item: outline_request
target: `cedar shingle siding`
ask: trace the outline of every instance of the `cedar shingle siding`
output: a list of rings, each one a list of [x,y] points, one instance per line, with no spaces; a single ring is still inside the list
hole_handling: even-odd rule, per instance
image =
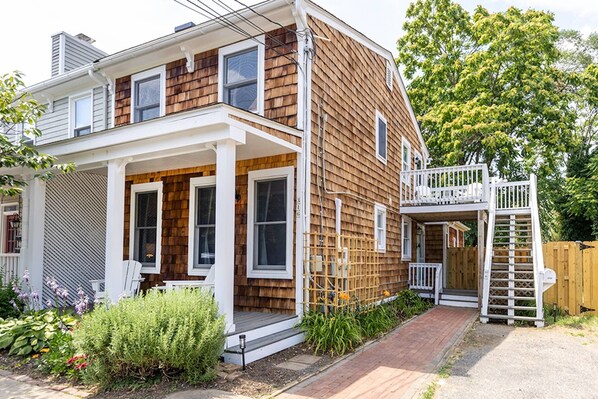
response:
[[[386,253],[380,254],[381,268],[381,290],[387,289],[393,292],[407,287],[407,276],[408,262],[401,262],[401,218],[398,213],[402,136],[410,142],[413,150],[421,151],[421,145],[407,107],[396,82],[391,91],[386,84],[386,59],[370,49],[318,20],[310,17],[310,25],[315,35],[331,39],[318,41],[318,53],[312,69],[312,131],[311,232],[319,232],[320,201],[318,194],[318,181],[315,174],[319,154],[318,109],[321,103],[323,112],[328,115],[325,136],[326,178],[328,191],[348,191],[357,195],[362,199],[339,195],[343,202],[342,213],[342,234],[374,237],[374,208],[372,201],[387,206],[387,228]],[[376,158],[376,109],[388,120],[387,163],[383,163]],[[331,233],[335,230],[335,195],[322,194],[322,203],[324,218],[324,231]],[[412,255],[415,262],[415,236],[416,228],[414,223],[412,230]]]

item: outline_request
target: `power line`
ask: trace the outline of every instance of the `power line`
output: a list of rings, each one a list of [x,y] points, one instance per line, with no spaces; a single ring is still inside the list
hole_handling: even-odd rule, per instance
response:
[[[294,30],[290,29],[276,21],[273,20],[263,14],[260,13],[250,6],[245,4],[242,2],[238,0],[234,0],[234,1],[255,14],[262,17],[263,18],[272,23],[289,32],[302,35],[304,33]]]

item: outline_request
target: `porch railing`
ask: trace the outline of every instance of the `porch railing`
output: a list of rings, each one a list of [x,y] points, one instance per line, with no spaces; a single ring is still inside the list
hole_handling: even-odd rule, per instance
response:
[[[2,275],[3,282],[6,283],[14,279],[19,277],[19,253],[8,253],[6,254],[0,254],[0,271]]]
[[[514,209],[531,208],[530,198],[531,190],[530,185],[530,181],[520,181],[516,182],[499,183],[495,184],[496,194],[496,210],[507,209]]]
[[[409,289],[432,291],[434,296],[434,303],[438,305],[441,284],[442,280],[442,264],[438,263],[409,263]]]
[[[401,172],[400,199],[400,206],[410,206],[444,204],[458,204],[480,202],[487,202],[489,198],[489,177],[487,164],[470,165],[407,171]]]

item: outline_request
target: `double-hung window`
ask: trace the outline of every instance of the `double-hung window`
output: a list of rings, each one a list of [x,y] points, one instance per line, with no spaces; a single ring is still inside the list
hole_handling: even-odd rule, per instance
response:
[[[132,122],[140,122],[163,116],[165,108],[165,66],[155,68],[133,75],[131,82],[131,102]]]
[[[190,228],[189,235],[189,252],[188,275],[207,275],[208,271],[215,263],[216,194],[215,176],[191,178],[190,184],[189,223]]]
[[[292,279],[293,221],[293,198],[294,192],[293,179],[294,167],[285,167],[273,169],[254,171],[249,172],[248,203],[247,264],[247,277]]]
[[[239,43],[219,49],[219,101],[223,102],[235,107],[263,115],[264,72],[264,46],[252,40],[250,40]]]
[[[91,90],[75,96],[70,97],[70,135],[73,137],[77,137],[86,135],[92,133],[92,114],[93,110],[92,105],[92,94]]]
[[[383,205],[375,204],[374,211],[374,225],[376,244],[376,248],[378,252],[386,252],[386,209]]]
[[[403,137],[402,144],[402,152],[401,156],[402,162],[402,171],[407,172],[411,171],[411,144]],[[403,182],[410,185],[410,180],[408,174],[403,175]]]
[[[131,202],[130,241],[129,258],[139,261],[142,265],[142,273],[160,273],[161,240],[162,198],[162,182],[154,182],[152,183],[137,184],[131,186]]]
[[[411,260],[412,254],[412,220],[408,217],[402,215],[402,221],[401,225],[402,227],[401,231],[402,243],[402,260],[407,260],[405,261]]]
[[[380,112],[376,111],[376,155],[378,159],[384,163],[386,163],[387,159],[387,121],[384,117]]]

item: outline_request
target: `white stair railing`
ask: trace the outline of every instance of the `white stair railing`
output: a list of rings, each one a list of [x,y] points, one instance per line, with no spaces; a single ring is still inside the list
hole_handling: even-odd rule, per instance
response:
[[[442,264],[438,263],[409,263],[409,289],[433,291],[435,304],[438,304],[442,278]]]
[[[531,211],[532,233],[532,255],[534,274],[535,300],[536,302],[536,316],[539,321],[536,321],[536,325],[541,328],[544,324],[543,305],[544,268],[544,264],[541,235],[541,229],[539,219],[539,209],[537,199],[537,178],[535,174],[531,174],[530,179],[530,203]]]
[[[530,194],[531,190],[530,185],[530,181],[516,181],[518,182],[497,183],[495,186],[496,210],[508,209],[521,209],[530,207]]]
[[[490,189],[490,198],[488,212],[488,224],[486,242],[484,261],[483,280],[482,305],[480,321],[485,324],[488,320],[488,310],[490,290],[491,271],[493,252],[493,246],[495,225],[496,209],[496,186],[492,186]]]

